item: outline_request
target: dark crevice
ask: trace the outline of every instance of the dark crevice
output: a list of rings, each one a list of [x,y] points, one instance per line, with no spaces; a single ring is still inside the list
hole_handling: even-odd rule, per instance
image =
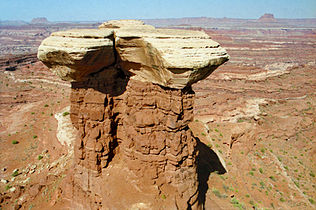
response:
[[[106,167],[108,166],[113,159],[116,153],[117,147],[119,146],[117,136],[118,121],[117,118],[119,115],[119,113],[112,113],[111,120],[111,129],[110,133],[112,137],[112,141],[110,141],[108,147],[109,145],[109,150],[107,162]],[[113,102],[113,97],[112,99],[112,104]]]
[[[113,48],[114,60],[114,64],[115,66],[118,62],[118,54],[116,50],[115,35],[116,34],[113,34]],[[116,32],[112,32],[114,33]]]
[[[118,147],[118,143],[116,137],[113,141],[109,142],[109,150],[107,163],[105,167],[107,167],[113,159],[116,153],[116,148]]]

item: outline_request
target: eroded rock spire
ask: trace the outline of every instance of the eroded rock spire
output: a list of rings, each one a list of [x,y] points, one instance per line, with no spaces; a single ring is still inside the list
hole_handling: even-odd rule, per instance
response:
[[[191,88],[192,84],[206,77],[230,57],[220,45],[209,38],[204,32],[166,29],[156,29],[136,20],[126,20],[122,21],[111,21],[101,24],[99,29],[73,30],[54,33],[42,42],[38,52],[38,58],[64,80],[72,81],[71,106],[71,116],[73,124],[80,132],[75,144],[75,155],[73,196],[75,204],[90,208],[98,208],[103,207],[124,209],[142,206],[148,208],[163,206],[167,209],[173,208],[184,209],[201,207],[197,168],[197,140],[193,137],[188,125],[193,119],[194,93]],[[116,201],[115,196],[124,196],[123,202]]]

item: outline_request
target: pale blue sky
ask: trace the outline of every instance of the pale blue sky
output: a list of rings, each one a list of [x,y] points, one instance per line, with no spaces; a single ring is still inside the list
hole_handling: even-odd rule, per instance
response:
[[[118,19],[137,19],[160,18],[195,17],[199,17],[203,16],[210,17],[250,18],[254,19],[259,17],[265,13],[273,13],[276,18],[316,18],[316,0],[0,0],[0,20],[24,20],[29,21],[35,17],[46,17],[51,21],[61,21],[66,20],[70,21],[83,20],[93,21],[97,20]]]

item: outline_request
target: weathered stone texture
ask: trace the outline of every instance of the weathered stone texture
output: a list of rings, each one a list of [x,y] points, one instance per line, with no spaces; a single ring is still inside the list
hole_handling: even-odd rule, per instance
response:
[[[166,88],[150,83],[145,83],[135,80],[118,77],[118,74],[112,73],[114,78],[102,77],[102,73],[96,75],[87,81],[83,82],[72,83],[71,104],[71,119],[80,132],[75,145],[75,160],[78,165],[89,170],[94,174],[102,175],[102,169],[106,168],[115,155],[119,155],[129,169],[133,171],[139,178],[144,179],[146,183],[159,185],[161,192],[167,188],[170,194],[169,184],[179,197],[178,205],[186,205],[191,196],[197,193],[196,158],[197,154],[196,147],[196,141],[192,136],[187,124],[193,120],[193,112],[194,94],[191,88],[181,90]]]
[[[136,80],[158,84],[167,87],[178,89],[182,89],[196,82],[205,78],[213,72],[218,66],[227,61],[229,57],[225,50],[216,42],[210,39],[207,34],[201,31],[190,31],[166,29],[157,29],[139,28],[137,29],[123,28],[115,32],[116,49],[118,53],[118,62],[122,69],[129,74]]]
[[[88,75],[98,71],[113,64],[115,60],[113,41],[113,31],[109,29],[80,29],[82,30],[74,29],[75,30],[64,31],[52,33],[52,35],[44,40],[41,44],[38,50],[38,58],[63,80],[72,81],[80,81],[85,80]]]
[[[75,158],[79,165],[81,165],[86,168],[101,172],[101,169],[107,166],[109,162],[114,155],[114,150],[117,145],[116,134],[118,119],[116,119],[119,112],[114,111],[118,109],[119,103],[116,101],[121,101],[119,97],[125,89],[127,81],[126,77],[120,78],[116,69],[108,69],[107,70],[93,76],[85,82],[76,82],[72,83],[71,102],[71,119],[75,126],[79,131],[79,136],[75,145]]]
[[[197,173],[198,140],[193,137],[188,125],[193,119],[194,94],[190,85],[208,76],[215,69],[229,58],[225,50],[207,36],[205,32],[163,29],[156,29],[141,22],[142,21],[112,21],[102,24],[99,30],[76,30],[55,33],[44,41],[39,49],[38,57],[62,78],[72,81],[71,104],[71,119],[79,134],[74,147],[73,200],[81,208],[131,208],[143,200],[148,200],[147,205],[154,208],[163,204],[166,209],[179,208],[177,209],[200,208],[202,204],[198,201],[199,185]],[[124,203],[117,203],[113,196],[124,196]],[[168,195],[167,199],[162,203],[160,195]],[[114,176],[121,177],[119,181]],[[112,189],[106,188],[112,185]]]

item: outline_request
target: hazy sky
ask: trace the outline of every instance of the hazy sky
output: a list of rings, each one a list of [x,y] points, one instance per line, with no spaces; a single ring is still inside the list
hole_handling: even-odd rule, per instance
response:
[[[71,21],[80,20],[92,20],[123,19],[169,18],[184,17],[199,17],[203,16],[210,17],[254,18],[258,18],[265,13],[273,13],[276,18],[316,18],[316,0],[0,0],[0,20],[24,20],[29,21],[35,17],[45,17],[51,21],[58,21],[67,20]]]

